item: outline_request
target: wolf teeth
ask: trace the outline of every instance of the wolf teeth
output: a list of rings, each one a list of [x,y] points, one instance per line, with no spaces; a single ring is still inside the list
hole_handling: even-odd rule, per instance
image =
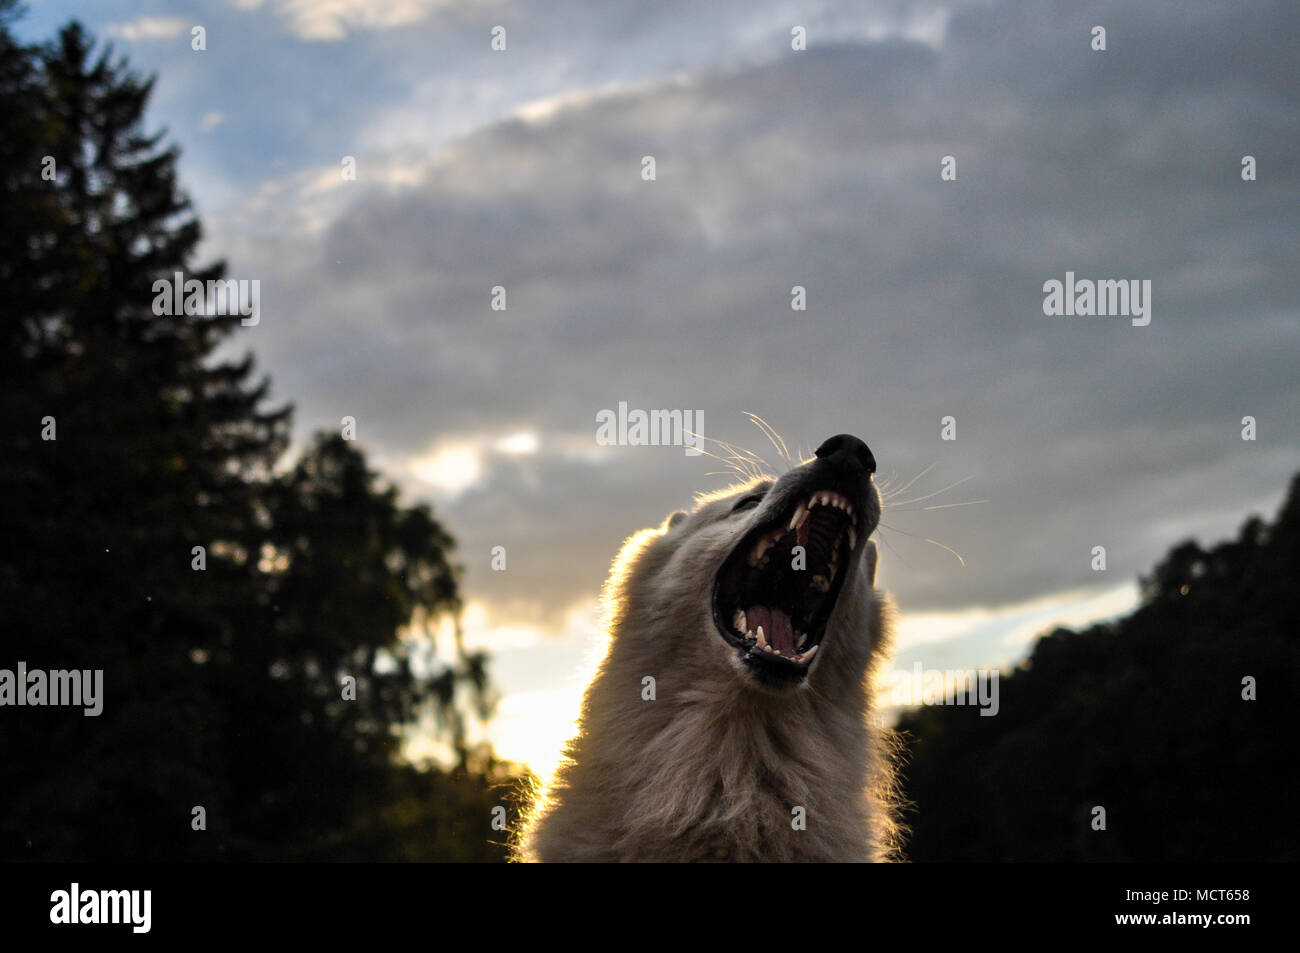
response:
[[[755,544],[748,557],[748,563],[751,568],[755,568],[759,566],[768,552],[774,548],[787,531],[778,528],[760,538]]]
[[[823,492],[819,491],[811,494],[806,504],[801,504],[791,523],[790,528],[794,529],[805,508],[809,510],[819,505],[832,507],[840,509],[850,516],[854,515],[854,509],[850,502],[839,494],[834,492]]]
[[[851,550],[856,549],[857,543],[857,534],[854,528],[850,527],[848,530],[850,545]]]
[[[763,627],[760,625],[757,629],[756,637],[758,645],[766,650],[770,651],[771,648],[766,641]]]
[[[796,647],[800,651],[807,640],[807,633],[798,633],[798,637]]]
[[[796,530],[802,521],[802,519],[807,512],[807,506],[801,503],[796,510],[789,524],[787,531]]]
[[[802,655],[802,659],[805,664],[811,661],[820,645],[813,645],[807,652]]]

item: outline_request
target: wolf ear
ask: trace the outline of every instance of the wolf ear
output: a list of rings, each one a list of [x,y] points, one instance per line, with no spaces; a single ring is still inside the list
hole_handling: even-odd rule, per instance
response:
[[[864,551],[863,558],[865,563],[865,567],[871,586],[875,586],[876,575],[878,560],[878,550],[874,540],[866,539],[864,546]]]

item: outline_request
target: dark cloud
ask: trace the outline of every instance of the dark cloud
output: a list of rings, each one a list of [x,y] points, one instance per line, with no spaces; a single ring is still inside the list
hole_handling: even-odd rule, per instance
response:
[[[970,476],[958,489],[887,513],[886,579],[907,610],[992,605],[1099,582],[1087,564],[1094,544],[1112,552],[1107,585],[1142,571],[1184,532],[1227,533],[1248,510],[1274,504],[1298,459],[1300,403],[1293,381],[1300,338],[1293,246],[1298,200],[1295,10],[1279,3],[1241,11],[1218,4],[1106,4],[1077,7],[1044,2],[966,5],[954,12],[945,43],[813,43],[809,52],[703,69],[696,49],[688,77],[575,101],[541,121],[506,120],[459,140],[433,157],[416,185],[358,183],[323,231],[246,242],[231,262],[265,270],[267,315],[251,340],[308,429],[356,414],[364,444],[395,464],[442,441],[498,437],[523,428],[542,434],[540,453],[516,458],[486,453],[484,480],[440,506],[464,545],[472,596],[546,620],[597,587],[622,537],[724,481],[713,462],[666,448],[596,448],[595,412],[615,405],[703,409],[706,433],[763,448],[741,413],[755,410],[805,449],[841,430],[863,435],[897,486],[935,464],[900,500],[919,497]],[[1042,314],[1042,283],[1072,270],[1084,277],[1151,279],[1154,319],[1142,329],[1121,318],[1048,318]],[[510,571],[487,572],[488,547],[508,545]],[[1258,156],[1260,181],[1242,183],[1238,163],[1246,152]],[[939,182],[940,156],[957,156],[958,182]],[[1238,439],[1244,414],[1261,421],[1257,444]],[[1093,23],[1108,27],[1108,52],[1088,49]],[[793,284],[808,287],[809,311],[790,312]],[[491,286],[508,288],[509,311],[488,309]],[[657,157],[658,182],[639,180],[641,155]],[[958,441],[941,442],[939,419],[957,417]],[[986,504],[933,511],[920,506],[984,499]],[[942,550],[908,533],[959,549],[967,567]],[[592,29],[618,25],[592,6]]]

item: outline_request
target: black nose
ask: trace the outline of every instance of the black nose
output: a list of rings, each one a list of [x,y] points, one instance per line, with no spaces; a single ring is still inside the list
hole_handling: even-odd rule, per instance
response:
[[[815,452],[815,456],[843,469],[850,471],[864,470],[873,475],[876,471],[876,462],[869,448],[861,439],[849,434],[840,434],[827,439]]]

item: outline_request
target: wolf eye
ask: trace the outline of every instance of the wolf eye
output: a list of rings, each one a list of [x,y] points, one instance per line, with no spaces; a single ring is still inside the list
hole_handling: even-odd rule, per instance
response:
[[[752,508],[756,506],[763,500],[763,493],[755,493],[742,498],[733,506],[733,513]]]

